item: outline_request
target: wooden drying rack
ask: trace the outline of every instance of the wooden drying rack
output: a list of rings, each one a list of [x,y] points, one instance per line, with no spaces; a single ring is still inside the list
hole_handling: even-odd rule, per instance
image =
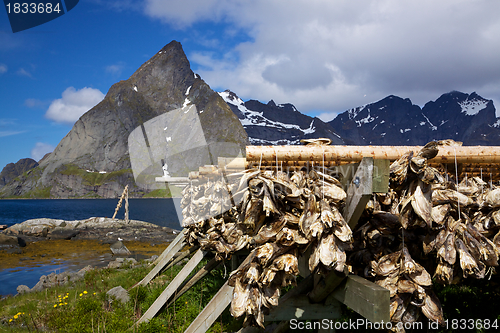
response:
[[[348,195],[342,216],[353,230],[372,194],[388,192],[390,162],[397,159],[410,150],[416,153],[423,147],[417,146],[246,146],[246,158],[218,158],[218,166],[205,166],[189,174],[190,180],[200,180],[253,167],[264,169],[279,168],[289,170],[306,167],[328,167],[329,171],[340,172],[343,176],[342,181]],[[343,303],[373,323],[389,322],[390,294],[388,290],[359,276],[333,271],[324,276],[311,273],[308,268],[308,252],[299,257],[299,273],[304,279],[294,288],[280,298],[279,305],[265,316],[265,322],[281,321],[274,332],[278,332],[287,327],[290,319],[305,320],[340,319],[340,303]],[[194,252],[190,260],[171,282],[136,324],[150,320],[165,306],[169,306],[186,291],[220,263],[212,259],[191,278],[185,280],[208,253],[197,248],[182,252],[174,261],[175,255],[185,246],[185,228],[175,239],[155,262],[155,266],[146,277],[134,286],[146,285],[158,274]],[[439,154],[429,162],[435,167],[446,168],[451,174],[455,174],[455,164],[460,178],[466,174],[470,176],[489,175],[491,180],[499,180],[500,147],[464,146],[459,147],[439,147]],[[233,289],[226,282],[184,333],[205,333],[231,302]],[[233,255],[232,268],[244,266],[252,259],[241,252]],[[238,332],[250,333],[260,329],[248,327]],[[240,264],[238,258],[245,259]],[[325,333],[332,330],[319,330]]]

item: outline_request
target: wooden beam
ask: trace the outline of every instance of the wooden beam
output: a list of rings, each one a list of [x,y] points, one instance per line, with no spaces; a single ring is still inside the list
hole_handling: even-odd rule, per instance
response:
[[[147,322],[157,314],[186,278],[192,272],[207,253],[199,249],[195,254],[190,260],[176,276],[150,307],[137,322],[136,325],[138,325],[143,322]]]
[[[371,157],[375,159],[385,159],[393,161],[399,158],[409,151],[417,153],[423,146],[344,146],[328,145],[326,146],[246,146],[246,158],[247,162],[260,161],[261,157],[263,161],[306,161],[314,161],[319,162],[323,161],[352,162],[359,162],[365,157]],[[429,161],[433,163],[453,163],[457,158],[457,163],[500,163],[500,147],[496,146],[439,146],[439,152],[437,156]]]
[[[389,290],[384,288],[361,277],[356,275],[349,275],[339,287],[331,294],[333,297],[372,322],[390,322],[390,314],[389,310],[390,306],[390,294]]]
[[[183,284],[181,289],[175,293],[174,297],[172,298],[166,306],[167,308],[171,305],[180,297],[206,275],[211,271],[221,264],[223,262],[213,258],[193,276],[187,281]]]
[[[363,158],[351,182],[347,191],[347,198],[343,213],[343,217],[352,230],[354,228],[372,194],[373,174],[373,158]]]
[[[174,256],[184,245],[185,235],[186,229],[183,229],[177,236],[170,244],[164,252],[159,256],[155,262],[156,264],[154,268],[140,281],[134,285],[131,289],[139,285],[147,285],[162,269],[162,268],[166,266]]]
[[[227,307],[230,303],[232,299],[233,287],[229,286],[227,280],[225,283],[217,293],[199,314],[191,324],[183,333],[205,333],[220,315]],[[253,251],[240,265],[238,269],[243,267],[252,260],[255,256],[255,251]]]
[[[390,160],[385,160],[375,159],[373,160],[372,193],[387,193],[389,188],[390,164]]]
[[[200,246],[198,245],[194,246],[193,246],[188,250],[182,252],[173,260],[165,267],[161,269],[160,274],[169,269],[179,262],[192,254],[198,250]]]
[[[333,319],[337,319],[341,317],[340,302],[336,302],[328,307],[321,303],[311,303],[306,295],[298,295],[284,302],[280,300],[279,304],[269,315],[265,316],[265,321],[276,321],[289,320],[294,318],[300,320],[312,320]]]
[[[219,316],[227,307],[230,303],[232,298],[233,291],[233,287],[229,286],[226,280],[226,282],[212,299],[205,307],[198,316],[184,332],[185,333],[205,333],[215,321]]]
[[[331,271],[322,278],[317,285],[314,286],[313,290],[309,293],[308,297],[312,303],[317,303],[322,301],[327,298],[327,297],[346,277],[348,273],[346,266],[343,272],[338,272],[334,270]]]

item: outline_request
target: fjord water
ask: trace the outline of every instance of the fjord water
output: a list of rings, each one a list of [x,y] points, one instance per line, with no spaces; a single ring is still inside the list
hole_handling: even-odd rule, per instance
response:
[[[36,218],[48,218],[68,220],[80,220],[92,217],[112,217],[118,202],[117,199],[17,199],[13,200],[0,200],[0,224],[12,225]],[[107,256],[102,256],[86,260],[79,260],[77,265],[74,260],[55,260],[47,265],[28,265],[21,267],[0,270],[0,297],[10,294],[16,294],[16,287],[21,284],[27,285],[31,288],[37,283],[41,275],[47,275],[53,272],[59,273],[63,271],[76,271],[88,264],[95,266],[105,265],[110,259],[112,253]],[[174,206],[174,200],[181,199],[159,198],[157,199],[129,199],[129,218],[152,223],[158,225],[172,228],[177,230],[181,229]],[[119,220],[124,218],[124,204],[117,213]]]
[[[0,200],[0,224],[11,225],[23,222],[30,219],[41,218],[47,218],[69,220],[80,220],[92,217],[112,217],[119,199],[19,199],[11,200],[7,199],[5,200]],[[129,199],[129,219],[138,220],[153,223],[157,225],[168,227],[178,230],[181,228],[177,216],[174,205],[174,200],[179,200],[181,199],[161,198],[150,198],[146,199]],[[123,220],[124,214],[124,205],[122,205],[116,217]]]

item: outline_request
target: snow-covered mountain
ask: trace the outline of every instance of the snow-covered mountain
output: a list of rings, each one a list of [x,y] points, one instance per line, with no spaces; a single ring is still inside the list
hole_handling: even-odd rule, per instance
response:
[[[391,95],[379,101],[350,109],[340,114],[333,120],[327,123],[300,113],[292,104],[283,104],[277,105],[272,101],[266,104],[253,100],[245,102],[232,92],[227,90],[219,93],[237,116],[247,132],[251,144],[262,145],[299,144],[300,139],[309,138],[330,137],[334,144],[369,145],[422,145],[432,140],[449,139],[461,141],[466,145],[498,145],[500,141],[500,118],[496,117],[493,102],[480,96],[474,92],[470,94],[454,91],[442,95],[437,100],[426,103],[423,108],[412,103],[410,99]]]
[[[395,96],[389,96],[377,102],[351,109],[339,115],[333,120],[328,123],[344,139],[347,144],[366,145],[422,145],[431,140],[446,139],[452,139],[464,142],[465,145],[498,145],[500,137],[500,120],[496,118],[493,101],[485,99],[475,93],[468,94],[456,91],[441,95],[437,100],[426,103],[423,108],[413,104],[409,99],[405,99]]]
[[[276,105],[272,100],[266,104],[253,100],[245,102],[234,93],[228,90],[219,93],[239,119],[248,134],[249,140],[252,145],[293,145],[300,144],[300,139],[325,137],[331,139],[333,144],[345,144],[339,135],[327,124],[318,118],[314,118],[301,113],[291,104],[282,104]]]

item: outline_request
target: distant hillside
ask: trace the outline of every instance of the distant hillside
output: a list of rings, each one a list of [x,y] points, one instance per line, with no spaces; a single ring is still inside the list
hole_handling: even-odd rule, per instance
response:
[[[30,170],[38,166],[38,163],[34,160],[30,158],[24,158],[15,163],[10,163],[6,165],[0,173],[0,189],[6,185],[17,177]]]

